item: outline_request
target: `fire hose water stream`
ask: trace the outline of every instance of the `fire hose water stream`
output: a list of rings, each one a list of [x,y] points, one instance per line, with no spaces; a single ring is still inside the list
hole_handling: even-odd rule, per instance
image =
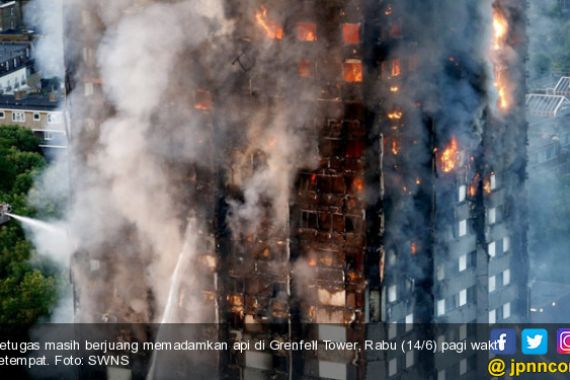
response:
[[[17,220],[33,229],[37,229],[56,234],[60,234],[65,235],[65,231],[64,230],[54,226],[42,221],[35,219],[21,216],[10,213],[6,213],[4,214],[16,220]]]
[[[56,222],[51,223],[28,217],[17,215],[12,213],[11,205],[6,204],[0,204],[0,223],[5,223],[10,219],[17,221],[24,227],[27,236],[34,245],[40,255],[49,257],[63,267],[68,267],[70,258],[77,245],[75,241],[64,224]]]
[[[180,278],[183,268],[187,263],[195,241],[191,237],[190,233],[193,223],[190,223],[187,229],[185,241],[181,251],[178,256],[177,262],[172,276],[167,300],[159,327],[156,336],[156,341],[161,341],[162,336],[161,329],[164,324],[176,323],[177,321],[173,319],[173,312],[174,306],[177,300],[180,289]],[[151,363],[146,380],[154,380],[157,370],[157,353],[155,350],[152,354]]]

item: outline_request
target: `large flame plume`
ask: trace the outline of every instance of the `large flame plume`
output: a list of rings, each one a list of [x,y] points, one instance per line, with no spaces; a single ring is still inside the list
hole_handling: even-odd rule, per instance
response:
[[[494,6],[493,11],[493,47],[495,58],[494,68],[495,80],[494,85],[496,89],[498,97],[497,104],[498,109],[502,111],[506,111],[510,108],[508,76],[506,74],[504,66],[501,62],[500,56],[505,49],[509,30],[509,26],[508,21],[503,12]]]
[[[441,153],[440,158],[440,166],[441,170],[445,173],[449,173],[453,171],[458,165],[459,157],[459,150],[457,140],[454,136],[450,142]]]
[[[268,11],[265,6],[261,6],[256,13],[256,20],[258,25],[264,30],[267,37],[271,39],[282,40],[283,36],[283,29],[280,25],[273,21],[269,19],[268,15]]]

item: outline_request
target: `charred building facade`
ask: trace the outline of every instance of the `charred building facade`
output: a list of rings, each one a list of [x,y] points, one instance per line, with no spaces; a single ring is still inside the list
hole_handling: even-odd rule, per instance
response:
[[[460,338],[469,325],[525,321],[527,313],[526,202],[524,187],[526,172],[526,124],[524,113],[525,6],[514,0],[472,2],[391,0],[284,1],[226,1],[209,10],[195,9],[185,1],[131,2],[110,14],[103,4],[77,3],[69,13],[75,21],[68,43],[68,85],[70,92],[71,140],[76,142],[78,166],[96,173],[77,172],[79,191],[103,179],[113,192],[142,191],[134,200],[154,202],[134,211],[113,195],[92,194],[77,201],[110,199],[121,228],[99,239],[85,239],[75,258],[78,315],[90,320],[147,321],[197,321],[220,321],[219,337],[233,342],[246,339],[291,341],[309,337],[353,342],[415,334],[412,323],[462,323]],[[267,350],[225,353],[219,357],[221,378],[330,378],[334,379],[395,378],[478,378],[471,357],[442,363],[412,354],[299,352]],[[164,174],[148,173],[123,187],[121,173],[97,164],[133,160],[126,170],[146,172],[145,162]],[[157,34],[166,40],[135,34],[157,16],[182,25]],[[160,97],[132,104],[136,98],[113,79],[139,91],[154,91],[146,86],[160,85]],[[131,85],[141,70],[170,70],[179,74],[157,75],[165,84],[144,79],[144,86]],[[143,148],[122,152],[114,138],[140,142]],[[165,49],[174,50],[170,58],[138,61],[142,53],[163,54]],[[366,327],[373,322],[386,322],[380,336]],[[153,235],[170,223],[166,240]],[[169,290],[153,282],[166,275]],[[169,248],[177,239],[169,262],[162,244]],[[151,179],[148,199],[143,192],[146,177]],[[91,304],[93,291],[102,303]],[[121,71],[117,65],[134,65]]]

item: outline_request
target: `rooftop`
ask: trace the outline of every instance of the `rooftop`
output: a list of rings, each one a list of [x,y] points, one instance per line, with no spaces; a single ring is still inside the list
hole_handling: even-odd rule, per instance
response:
[[[25,43],[2,43],[0,46],[0,61],[3,62],[15,58],[25,56],[23,57],[28,57],[29,44]]]
[[[566,94],[570,92],[570,77],[564,76],[559,79],[559,80],[554,89],[554,93],[557,94]]]
[[[9,2],[5,2],[1,4],[0,3],[0,8],[4,8],[12,6],[16,4],[16,1],[7,1]]]
[[[20,109],[24,110],[47,111],[53,111],[57,109],[59,105],[60,98],[58,97],[50,99],[50,97],[46,95],[30,95],[17,99],[17,97],[13,95],[0,95],[0,109]]]
[[[570,102],[566,97],[561,95],[539,94],[528,94],[526,97],[526,106],[529,116],[540,117],[555,118],[564,111],[570,110]]]

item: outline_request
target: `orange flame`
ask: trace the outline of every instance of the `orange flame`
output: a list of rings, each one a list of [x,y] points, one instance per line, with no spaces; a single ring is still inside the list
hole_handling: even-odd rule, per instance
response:
[[[395,59],[392,61],[391,74],[394,78],[395,77],[399,76],[401,73],[400,61],[399,59]]]
[[[347,60],[343,66],[343,77],[346,82],[362,82],[363,78],[362,69],[362,62],[358,60]]]
[[[473,198],[474,197],[477,195],[477,189],[480,179],[480,175],[478,172],[473,178],[468,188],[468,195]]]
[[[497,90],[498,97],[497,106],[502,110],[506,110],[509,108],[510,104],[508,97],[508,93],[507,88],[508,83],[506,81],[500,70],[496,70],[496,75],[495,73],[496,80],[494,84]]]
[[[399,87],[397,86],[391,86],[390,88],[390,92],[391,92],[395,93],[399,91]]]
[[[356,177],[353,181],[353,187],[356,192],[362,192],[364,189],[364,182],[362,178],[358,177]]]
[[[486,194],[488,194],[492,193],[492,189],[491,178],[494,174],[495,173],[491,173],[484,178],[483,185],[483,189]]]
[[[493,50],[498,53],[504,49],[508,35],[509,29],[508,21],[503,12],[497,8],[493,8]],[[497,91],[498,98],[497,103],[497,107],[503,111],[508,110],[510,106],[509,93],[508,89],[509,85],[505,74],[505,70],[500,62],[500,57],[495,56],[495,81],[494,85]]]
[[[412,255],[416,255],[417,253],[417,244],[416,242],[412,242],[410,245],[410,250]]]
[[[299,62],[298,70],[299,76],[304,78],[311,77],[313,74],[312,65],[310,61],[303,59]]]
[[[403,115],[404,114],[400,111],[394,110],[396,111],[389,112],[387,115],[387,117],[391,120],[398,120],[402,118]]]
[[[503,13],[498,10],[499,9],[493,8],[493,27],[494,39],[493,46],[494,50],[499,50],[503,48],[506,42],[507,35],[509,30],[509,25],[507,20]]]
[[[315,23],[305,22],[299,22],[297,25],[297,38],[301,41],[312,42],[317,40],[316,25]]]
[[[398,143],[396,139],[393,139],[391,143],[391,150],[393,154],[394,155],[398,155],[400,150]]]
[[[453,137],[450,142],[448,146],[444,149],[440,156],[440,162],[441,170],[446,173],[450,173],[455,169],[458,164],[458,145],[457,141],[455,137]]]
[[[279,25],[273,21],[268,19],[267,13],[267,9],[265,6],[261,6],[259,10],[256,13],[256,20],[258,24],[265,32],[267,37],[271,39],[281,40],[283,37],[283,28]]]

